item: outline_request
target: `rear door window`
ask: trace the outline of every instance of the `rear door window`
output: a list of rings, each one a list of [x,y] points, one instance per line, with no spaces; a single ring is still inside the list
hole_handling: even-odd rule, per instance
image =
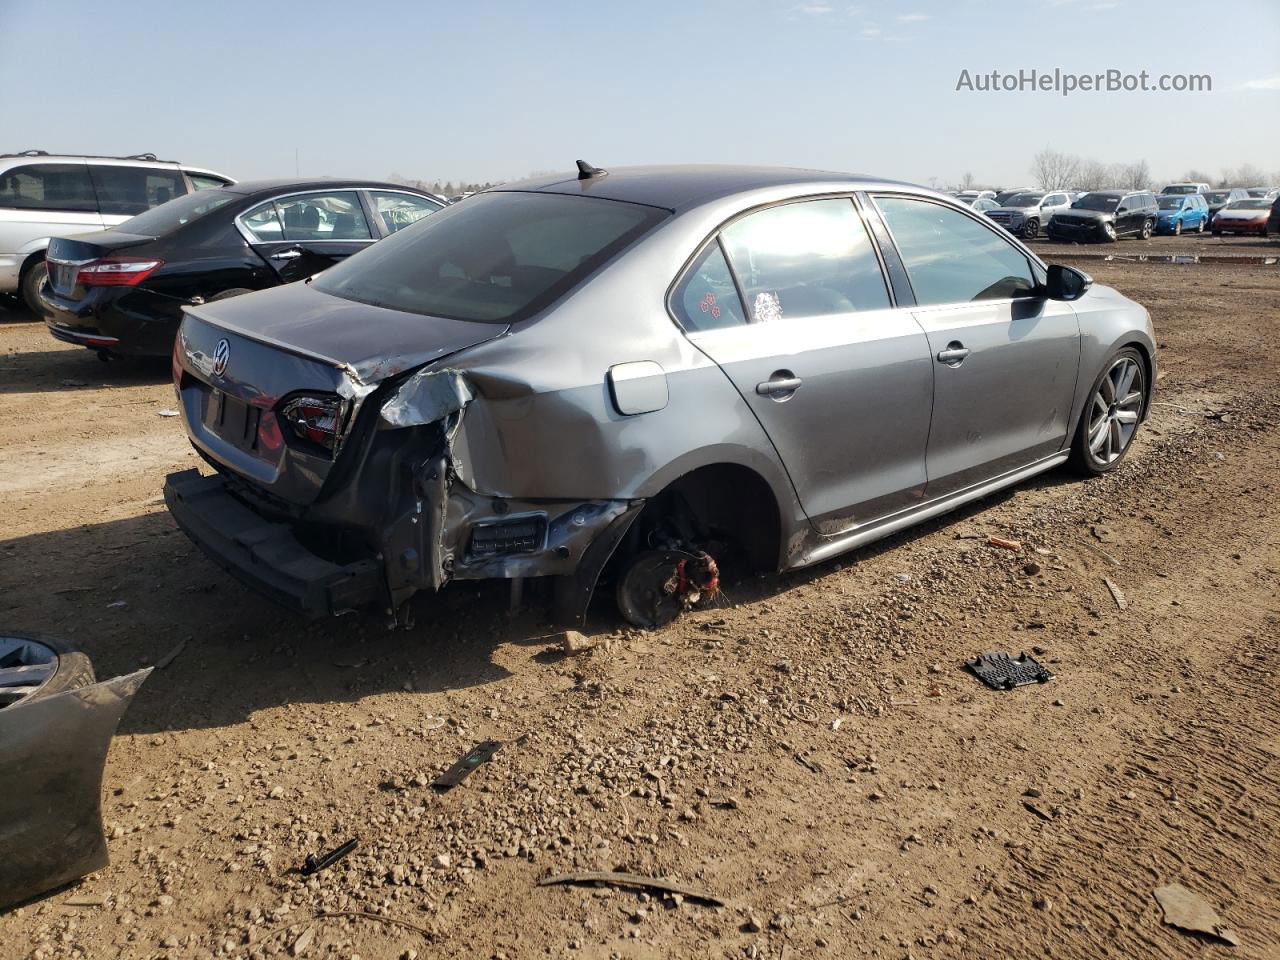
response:
[[[256,242],[275,242],[284,240],[283,226],[275,205],[273,201],[267,201],[242,215],[239,222],[253,237]]]
[[[150,168],[106,165],[89,165],[88,169],[97,193],[101,214],[132,216],[188,193],[185,181],[180,171]]]
[[[0,173],[0,208],[98,213],[98,206],[93,185],[85,164],[48,163],[19,166]]]
[[[753,322],[769,322],[888,308],[890,304],[886,283],[864,224],[850,199],[841,198],[788,203],[753,213],[728,225],[720,234],[739,282]]]
[[[277,200],[276,204],[284,229],[284,239],[291,242],[354,240],[370,240],[372,236],[364,211],[357,194],[353,190],[285,197]]]
[[[879,196],[876,200],[903,260],[919,305],[951,304],[1013,297],[1030,292],[1036,285],[1029,262],[1023,254],[991,229],[958,211],[938,203],[907,197]]]
[[[380,219],[387,234],[392,234],[408,226],[441,209],[443,205],[425,198],[411,194],[396,192],[370,191],[369,195],[376,217]]]
[[[689,269],[684,279],[677,285],[672,298],[672,307],[683,328],[688,331],[702,331],[740,325],[746,322],[744,312],[731,274],[719,243],[713,241]]]
[[[219,189],[229,185],[229,182],[222,178],[213,176],[187,172],[187,177],[194,191],[199,191],[213,189]]]

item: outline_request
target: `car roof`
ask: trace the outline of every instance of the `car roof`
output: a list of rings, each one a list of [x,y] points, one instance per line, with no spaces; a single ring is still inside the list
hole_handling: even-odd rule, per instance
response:
[[[810,169],[757,166],[711,165],[664,165],[610,168],[605,175],[579,180],[576,174],[562,174],[536,178],[491,188],[491,192],[540,192],[592,196],[659,207],[676,212],[739,193],[765,188],[840,183],[852,190],[888,186],[910,186],[922,190],[914,185],[860,175]]]
[[[317,189],[372,189],[405,191],[430,197],[428,192],[417,187],[374,180],[324,177],[322,178],[288,179],[284,178],[243,181],[219,189],[232,193],[247,196],[254,196],[260,194],[274,194],[285,190],[302,192]]]

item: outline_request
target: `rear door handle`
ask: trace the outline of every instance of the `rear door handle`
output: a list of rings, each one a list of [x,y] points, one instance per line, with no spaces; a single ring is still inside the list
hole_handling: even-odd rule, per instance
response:
[[[799,389],[802,384],[802,379],[791,375],[786,375],[779,374],[768,380],[758,383],[755,388],[757,394],[777,399],[785,399]]]
[[[290,260],[302,256],[302,251],[298,248],[288,248],[277,252],[270,255],[272,260]]]
[[[947,347],[936,355],[936,359],[940,362],[952,366],[957,366],[972,352],[959,341],[952,341]]]

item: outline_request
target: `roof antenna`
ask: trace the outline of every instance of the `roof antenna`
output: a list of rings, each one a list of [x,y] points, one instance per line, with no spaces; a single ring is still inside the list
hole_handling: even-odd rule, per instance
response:
[[[603,169],[596,167],[583,160],[577,160],[576,163],[578,170],[578,180],[587,180],[602,177],[607,175],[607,171]]]

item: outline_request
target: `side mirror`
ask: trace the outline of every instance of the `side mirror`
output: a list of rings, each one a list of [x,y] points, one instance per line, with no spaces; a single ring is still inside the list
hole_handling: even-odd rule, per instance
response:
[[[1074,268],[1059,264],[1050,264],[1047,270],[1047,281],[1045,287],[1045,293],[1049,299],[1060,301],[1073,301],[1079,299],[1091,286],[1093,281],[1090,276]]]

